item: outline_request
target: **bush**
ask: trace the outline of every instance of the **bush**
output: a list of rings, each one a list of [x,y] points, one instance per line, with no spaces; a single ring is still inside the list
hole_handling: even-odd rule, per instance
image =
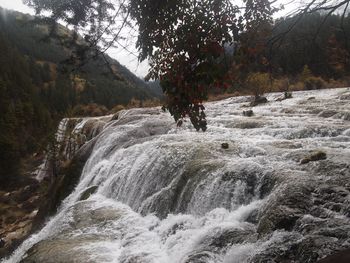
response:
[[[303,83],[304,82],[309,78],[314,76],[313,75],[311,71],[308,66],[309,65],[304,65],[303,69],[300,75],[300,79]]]
[[[259,73],[253,73],[249,74],[247,78],[246,83],[248,89],[251,90],[255,97],[259,97],[267,91],[270,84],[270,79],[268,74],[266,73],[261,73],[257,72]]]
[[[109,111],[109,114],[114,114],[120,111],[125,109],[126,108],[122,105],[119,104],[115,106]]]
[[[300,91],[305,89],[304,84],[303,82],[299,81],[297,82],[296,83],[291,85],[290,88],[291,91]]]
[[[327,87],[327,85],[325,81],[320,77],[316,77],[312,76],[307,78],[306,78],[304,82],[304,89],[306,90],[323,89]]]
[[[146,99],[148,100],[144,100],[142,103],[142,107],[154,107],[161,106],[162,104],[160,100],[158,99]]]
[[[132,98],[127,105],[126,108],[141,108],[142,106],[142,101],[138,99],[134,98]]]
[[[285,78],[278,79],[274,79],[273,82],[271,90],[271,92],[285,92],[289,91],[290,87],[290,81],[288,77],[283,77]]]
[[[89,103],[91,104],[84,105],[80,104],[76,106],[72,109],[72,115],[75,116],[83,117],[86,116],[92,117],[97,116],[102,116],[106,114],[107,114],[108,109],[105,106],[94,103]]]

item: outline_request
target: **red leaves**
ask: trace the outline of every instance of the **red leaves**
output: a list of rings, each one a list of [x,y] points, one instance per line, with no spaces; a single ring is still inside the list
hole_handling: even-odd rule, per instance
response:
[[[150,31],[146,38],[151,38],[156,51],[151,56],[151,66],[152,76],[160,79],[162,87],[167,97],[167,102],[165,106],[174,117],[177,122],[188,115],[192,123],[197,130],[201,129],[204,131],[206,128],[204,109],[202,102],[207,99],[209,89],[215,86],[219,89],[226,88],[230,85],[223,85],[222,80],[229,68],[223,66],[223,58],[226,64],[229,58],[225,57],[225,52],[224,43],[232,44],[233,40],[231,31],[233,23],[237,10],[232,7],[229,1],[224,0],[191,1],[183,1],[183,7],[180,3],[175,13],[164,12],[164,18],[174,22],[168,24],[164,23],[158,23],[163,28],[157,28],[156,33]],[[159,38],[159,32],[163,33]]]

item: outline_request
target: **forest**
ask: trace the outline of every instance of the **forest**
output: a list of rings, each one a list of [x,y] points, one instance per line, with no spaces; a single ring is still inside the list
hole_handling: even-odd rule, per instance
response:
[[[62,62],[69,56],[69,49],[61,47],[57,41],[44,41],[49,27],[34,23],[33,17],[16,12],[0,9],[0,105],[1,109],[0,126],[0,186],[10,186],[8,179],[16,181],[17,175],[22,174],[23,166],[20,165],[22,160],[35,153],[39,153],[46,150],[47,144],[51,140],[59,122],[64,116],[97,116],[106,114],[116,105],[126,105],[133,99],[139,101],[156,98],[157,96],[145,82],[134,75],[128,69],[112,59],[108,57],[116,72],[110,72],[101,58],[89,61],[86,65],[73,71]],[[63,32],[68,31],[62,27]]]

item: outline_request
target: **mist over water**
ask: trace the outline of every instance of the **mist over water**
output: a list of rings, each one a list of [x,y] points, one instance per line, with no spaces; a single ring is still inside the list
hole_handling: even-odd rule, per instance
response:
[[[254,116],[245,118],[242,114],[249,97],[237,97],[206,104],[208,131],[204,133],[195,131],[187,121],[182,128],[177,128],[171,116],[157,108],[128,110],[119,113],[118,120],[108,120],[97,136],[93,150],[84,167],[80,180],[75,189],[64,201],[57,214],[50,219],[43,229],[24,242],[6,262],[167,262],[171,263],[200,262],[222,262],[226,263],[263,262],[264,256],[288,250],[292,244],[300,244],[312,237],[318,230],[318,236],[322,236],[322,222],[311,231],[306,228],[306,222],[320,222],[325,219],[329,222],[328,229],[335,221],[340,228],[349,224],[349,203],[342,203],[341,209],[326,208],[327,201],[317,203],[313,202],[296,207],[286,201],[289,197],[303,203],[306,196],[313,196],[315,201],[321,195],[322,185],[327,184],[343,188],[345,201],[349,199],[349,186],[341,186],[341,181],[350,176],[347,166],[350,162],[350,105],[348,88],[317,91],[293,92],[293,98],[279,102],[274,101],[282,94],[269,94],[267,98],[271,102],[253,108]],[[327,160],[300,165],[300,160],[314,150],[321,150],[327,153]],[[277,211],[282,214],[295,214],[295,220],[284,224],[272,216]],[[324,240],[332,243],[332,249],[350,246],[346,235],[344,239]],[[82,194],[90,187],[97,188],[87,200],[81,200]],[[79,132],[88,122],[86,118],[77,124],[75,131]],[[329,251],[316,247],[317,255],[313,261]],[[58,130],[64,130],[68,120],[63,120]],[[221,143],[228,143],[228,149],[223,149]],[[293,262],[304,262],[301,256]],[[58,140],[64,140],[63,133],[58,136]],[[317,207],[325,211],[317,212]]]

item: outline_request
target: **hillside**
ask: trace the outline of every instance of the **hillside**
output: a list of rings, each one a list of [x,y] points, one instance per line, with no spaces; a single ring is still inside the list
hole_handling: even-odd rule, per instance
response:
[[[25,169],[19,163],[25,156],[41,151],[45,149],[52,133],[56,128],[59,120],[65,116],[73,116],[77,114],[102,115],[117,105],[127,105],[133,98],[141,101],[154,98],[156,96],[144,81],[137,77],[114,59],[107,57],[113,72],[107,67],[101,57],[89,61],[82,67],[74,69],[61,62],[67,59],[72,51],[60,45],[56,39],[45,39],[48,35],[48,26],[36,23],[33,17],[16,12],[8,11],[0,8],[0,105],[2,114],[0,120],[0,182],[7,182],[2,187],[9,186],[9,178],[13,179]],[[70,34],[70,31],[59,25],[60,34]],[[79,110],[85,107],[85,111]]]
[[[33,17],[16,12],[0,10],[2,15],[0,17],[0,29],[2,33],[8,40],[22,55],[27,56],[32,59],[37,63],[41,65],[49,64],[52,71],[52,80],[68,76],[61,76],[64,66],[59,64],[68,58],[71,52],[59,44],[57,40],[51,39],[45,39],[48,35],[48,26],[36,23]],[[91,85],[92,90],[96,93],[96,103],[110,107],[116,104],[125,104],[132,98],[144,99],[153,97],[155,95],[148,89],[148,85],[142,80],[137,77],[117,61],[107,56],[110,63],[115,71],[116,76],[111,76],[109,70],[100,56],[95,60],[88,61],[85,66],[70,73],[82,79],[86,80],[87,85]],[[62,26],[58,26],[62,35],[67,35],[71,32]],[[88,91],[80,91],[79,95],[82,97],[87,96]],[[107,94],[116,96],[107,99],[103,94]]]

